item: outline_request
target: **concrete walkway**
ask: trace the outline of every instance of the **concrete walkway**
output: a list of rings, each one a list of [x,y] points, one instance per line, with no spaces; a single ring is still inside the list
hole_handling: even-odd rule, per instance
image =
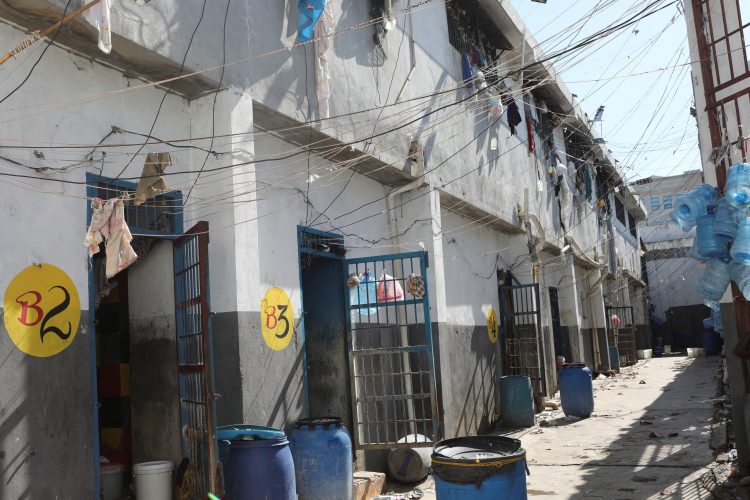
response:
[[[595,411],[590,418],[582,420],[567,419],[561,410],[544,412],[538,415],[536,427],[515,432],[509,431],[496,433],[519,438],[526,450],[530,475],[527,480],[529,498],[598,498],[612,500],[624,499],[675,498],[693,500],[712,498],[706,487],[713,486],[704,476],[714,464],[710,441],[715,399],[718,394],[720,357],[690,359],[683,357],[666,357],[642,361],[614,377],[595,381]],[[434,481],[430,477],[420,485],[420,491],[412,497],[415,487],[390,488],[409,498],[435,499]]]
[[[531,474],[528,478],[528,497],[627,499],[664,498],[700,499],[712,497],[701,484],[701,478],[713,461],[713,453],[710,447],[711,427],[714,411],[712,399],[717,396],[719,357],[691,359],[680,357],[667,357],[642,361],[613,378],[595,381],[595,412],[588,420],[567,420],[561,411],[541,414],[535,428],[509,434],[522,440]]]

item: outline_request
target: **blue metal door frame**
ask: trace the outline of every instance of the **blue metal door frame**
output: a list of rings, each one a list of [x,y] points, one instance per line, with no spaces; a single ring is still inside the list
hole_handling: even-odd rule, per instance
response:
[[[343,236],[339,234],[323,231],[304,226],[298,225],[297,229],[299,281],[301,291],[301,285],[303,281],[303,254],[312,255],[344,261],[344,257],[314,248],[316,241],[320,243],[327,242],[335,242],[343,245]],[[306,343],[304,310],[304,297],[300,290],[300,319],[299,321],[300,341],[305,348],[303,350],[303,358],[304,368],[303,375],[304,397],[304,407],[309,413],[310,401],[308,378],[308,361]],[[308,241],[307,236],[310,236],[312,241]]]
[[[95,316],[96,308],[94,297],[97,292],[93,270],[89,265],[87,282],[88,296],[88,319],[87,324],[89,339],[89,349],[90,381],[92,404],[92,466],[95,492],[101,491],[100,442],[99,433],[97,355],[96,357],[96,320]],[[87,204],[85,225],[89,226],[93,213],[90,201],[94,198],[99,197],[105,199],[119,196],[120,192],[133,193],[137,187],[137,183],[109,178],[91,173],[86,173],[86,188]],[[168,215],[172,217],[173,233],[145,227],[138,227],[138,218],[134,221],[128,217],[128,210],[126,206],[126,220],[134,235],[142,234],[167,239],[176,239],[183,231],[182,194],[178,191],[173,191],[159,196],[171,201],[172,205]],[[148,213],[148,203],[145,208]]]
[[[347,316],[347,340],[349,349],[355,446],[360,449],[377,449],[399,447],[428,446],[439,439],[439,420],[434,356],[430,314],[427,251],[348,259],[344,261],[345,277],[354,274],[364,278],[365,294],[358,285],[356,292],[348,289],[345,295]],[[376,280],[383,286],[401,287],[403,294],[400,299],[382,301],[382,297],[371,297],[366,284],[368,280]],[[421,276],[424,282],[425,294],[420,298],[407,298],[406,285],[407,272]],[[415,433],[426,435],[428,440],[420,443],[397,442],[404,436]],[[378,272],[389,274],[390,278],[379,278]],[[351,302],[356,293],[357,304]],[[429,406],[423,405],[429,398]],[[422,408],[417,407],[418,400]]]

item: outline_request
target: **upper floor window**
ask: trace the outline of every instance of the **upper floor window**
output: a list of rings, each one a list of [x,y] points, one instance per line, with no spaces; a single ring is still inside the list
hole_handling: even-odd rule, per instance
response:
[[[626,218],[624,205],[622,203],[619,198],[615,197],[615,207],[616,217],[623,225],[623,226],[627,227],[627,223]]]
[[[660,198],[657,196],[652,196],[651,199],[651,210],[654,211],[660,210]]]
[[[672,196],[670,195],[665,195],[663,198],[663,208],[666,209],[670,209],[673,207],[672,200]]]
[[[629,212],[627,212],[628,220],[628,228],[631,235],[635,238],[637,237],[635,217]]]
[[[137,206],[130,202],[125,203],[125,219],[132,233],[136,235],[141,234],[166,235],[178,235],[183,233],[183,208],[182,193],[178,191],[171,191],[152,197],[141,205]],[[87,197],[92,198],[100,198],[104,200],[116,197],[123,193],[134,194],[137,186],[135,183],[121,180],[108,178],[89,173],[86,177],[87,183]]]

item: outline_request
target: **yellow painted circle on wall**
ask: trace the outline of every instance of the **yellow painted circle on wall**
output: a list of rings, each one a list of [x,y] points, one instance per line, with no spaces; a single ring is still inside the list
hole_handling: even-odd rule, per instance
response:
[[[494,343],[498,340],[498,324],[496,316],[494,309],[490,307],[487,318],[487,323],[488,335],[491,342]]]
[[[12,279],[5,291],[3,306],[4,310],[4,323],[9,336],[15,345],[23,352],[29,355],[39,357],[47,357],[56,355],[71,345],[76,336],[80,321],[80,302],[77,290],[70,277],[58,267],[49,264],[31,265]]]
[[[262,333],[265,343],[273,350],[279,351],[285,349],[289,344],[294,334],[294,311],[289,297],[282,289],[274,287],[268,290],[264,296],[261,303],[261,319]]]

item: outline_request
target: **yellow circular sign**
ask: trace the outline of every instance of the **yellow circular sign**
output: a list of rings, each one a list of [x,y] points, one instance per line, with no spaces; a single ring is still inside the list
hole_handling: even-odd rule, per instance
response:
[[[294,314],[292,305],[289,297],[281,288],[271,288],[266,293],[261,303],[261,313],[262,333],[265,343],[273,350],[279,351],[285,349],[289,344],[294,334]]]
[[[4,297],[4,324],[12,341],[24,353],[38,357],[47,357],[56,355],[68,347],[75,339],[80,321],[80,302],[77,290],[69,276],[58,267],[48,264],[41,264],[28,267],[15,276],[6,289]]]
[[[496,315],[493,308],[491,306],[488,313],[487,322],[488,335],[491,342],[494,343],[498,340],[498,325]]]

